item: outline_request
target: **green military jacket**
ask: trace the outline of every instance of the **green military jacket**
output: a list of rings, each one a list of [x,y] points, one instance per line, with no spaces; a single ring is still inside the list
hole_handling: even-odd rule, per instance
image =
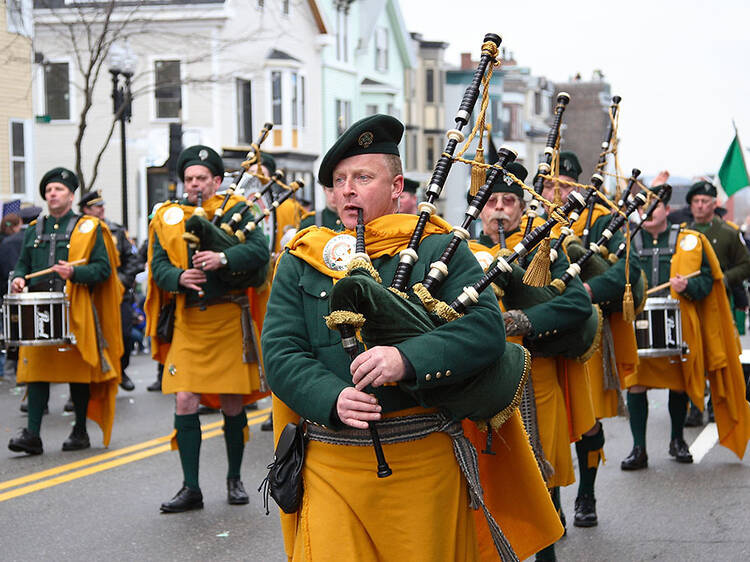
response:
[[[545,339],[556,337],[559,332],[564,332],[582,324],[591,315],[591,300],[580,279],[576,277],[569,284],[564,292],[545,302],[522,308],[531,323],[531,331],[525,336],[525,340],[531,340],[537,345],[543,345]],[[550,271],[552,279],[561,278],[570,264],[564,253],[560,253],[557,259],[551,264]],[[490,237],[482,233],[478,239],[479,243],[490,248],[494,246]],[[529,264],[536,252],[536,248],[529,256]],[[507,233],[508,237],[518,230]]]
[[[750,254],[741,239],[741,234],[719,217],[715,216],[710,222],[701,224],[693,222],[688,227],[700,232],[706,236],[714,249],[725,277],[725,285],[730,286],[738,285],[744,280],[750,278]]]
[[[327,329],[324,318],[329,312],[328,296],[333,285],[331,279],[287,251],[281,257],[273,284],[262,334],[262,349],[268,382],[276,395],[297,413],[308,420],[331,427],[343,427],[336,413],[337,398],[344,388],[352,386],[349,357],[343,349],[339,332]],[[428,333],[410,339],[396,346],[415,369],[417,390],[428,389],[468,379],[480,370],[501,357],[505,348],[504,324],[494,296],[490,290],[481,294],[479,303],[471,307],[463,317],[443,325]],[[482,276],[482,270],[466,245],[461,244],[450,265],[450,273],[436,296],[449,303],[462,292],[463,287],[472,284]],[[426,237],[419,247],[419,258],[411,274],[409,286],[424,279],[431,263],[438,260],[452,236],[447,234]],[[366,389],[376,396],[384,413],[412,407],[419,404],[396,385]],[[373,266],[378,270],[385,286],[390,285],[399,260],[397,256],[373,259]]]
[[[626,286],[625,269],[626,262],[624,258],[619,260],[609,268],[606,272],[587,281],[592,293],[592,301],[596,304],[606,305],[610,303],[622,301]],[[598,218],[590,228],[590,242],[597,243],[612,218],[609,214]],[[638,257],[631,251],[630,259],[629,278],[632,286],[641,275],[641,266]],[[621,228],[612,235],[606,246],[610,253],[616,252],[621,243],[625,242],[625,237]],[[585,217],[588,209],[581,214]]]
[[[665,252],[658,253],[654,257],[642,251],[640,258],[646,272],[650,286],[655,286],[670,281],[671,260],[673,253]],[[688,280],[688,285],[682,295],[691,300],[700,300],[706,297],[712,291],[713,279],[709,262],[704,252],[702,259],[701,268],[701,274]],[[640,239],[640,243],[634,243],[631,249],[632,253],[638,253],[640,248],[647,249],[651,248],[676,250],[670,247],[670,234],[674,230],[671,236],[676,241],[676,232],[681,230],[679,226],[667,222],[667,228],[655,237],[643,228],[638,235]],[[669,296],[669,288],[653,296]]]
[[[261,286],[265,280],[270,257],[267,238],[259,227],[246,236],[246,241],[224,249],[218,249],[214,251],[223,251],[227,259],[226,267],[232,272],[254,272],[250,286]],[[152,258],[150,266],[151,275],[158,286],[163,290],[174,293],[181,292],[186,293],[187,305],[199,303],[198,292],[182,287],[179,283],[179,277],[185,270],[173,263],[159,240],[158,235],[154,233],[152,244]],[[230,290],[220,277],[220,270],[205,272],[207,280],[203,287],[206,301],[221,296]],[[234,213],[240,212],[245,203],[238,203],[223,214],[220,224],[230,221]],[[241,228],[253,218],[251,213],[247,213],[240,224]],[[192,264],[192,256],[196,251],[188,249],[188,264]],[[180,201],[180,206],[194,206],[185,199]],[[208,220],[210,220],[213,213],[209,213]]]
[[[317,225],[317,213],[321,213],[321,217],[320,226],[328,228],[335,231],[343,231],[344,227],[336,212],[333,211],[325,207],[322,212],[318,211],[315,211],[301,221],[300,224],[299,230],[301,230],[308,227]]]
[[[27,274],[42,270],[57,264],[59,260],[67,260],[69,253],[69,240],[63,238],[54,242],[54,259],[50,261],[50,245],[53,241],[37,240],[37,223],[33,223],[26,229],[20,255],[13,274],[14,278],[23,277]],[[101,227],[97,225],[96,241],[86,264],[73,266],[73,275],[71,281],[75,283],[91,285],[102,282],[108,278],[111,272],[111,268],[103,238]],[[54,234],[59,235],[64,234],[70,227],[74,227],[80,217],[71,210],[59,219],[49,216],[39,219],[44,221],[42,232],[48,235]],[[61,290],[65,283],[55,272],[29,280],[29,291],[40,291]]]

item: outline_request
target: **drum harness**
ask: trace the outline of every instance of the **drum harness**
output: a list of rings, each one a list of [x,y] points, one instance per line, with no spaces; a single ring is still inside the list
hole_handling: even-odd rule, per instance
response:
[[[56,231],[48,234],[44,234],[44,227],[47,216],[36,221],[36,236],[34,242],[34,248],[38,247],[41,242],[49,242],[48,267],[51,267],[56,264],[56,251],[58,242],[65,242],[69,245],[72,232],[81,216],[74,214],[68,222],[65,231],[62,233]],[[65,281],[60,277],[56,275],[49,275],[47,282],[47,290],[55,292],[63,292],[65,285]]]
[[[675,224],[670,227],[668,242],[668,247],[656,247],[648,248],[644,247],[642,236],[636,236],[635,241],[636,251],[640,257],[651,256],[651,273],[649,281],[653,287],[659,284],[659,274],[660,256],[667,256],[671,259],[676,250],[677,239],[681,228],[679,224]]]

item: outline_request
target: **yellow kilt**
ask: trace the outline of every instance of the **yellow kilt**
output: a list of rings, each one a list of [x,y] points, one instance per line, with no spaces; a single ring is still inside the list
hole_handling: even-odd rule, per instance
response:
[[[383,480],[377,478],[375,457],[371,447],[332,445],[316,441],[308,441],[303,475],[304,496],[299,514],[292,561],[326,561],[355,560],[359,562],[416,561],[432,562],[474,561],[478,559],[478,548],[473,516],[469,507],[467,485],[455,458],[450,437],[443,433],[434,433],[422,439],[383,446],[385,456],[394,473]]]
[[[629,388],[635,385],[639,385],[651,388],[665,388],[680,392],[686,392],[685,376],[682,369],[679,356],[671,356],[673,357],[641,358],[639,364],[637,371],[629,375],[624,378],[625,387]],[[697,404],[702,408],[702,400]]]
[[[607,391],[604,387],[604,379],[601,349],[600,347],[589,360],[584,365],[589,381],[594,414],[597,419],[617,416],[618,412],[618,401],[617,390],[611,389]]]
[[[189,392],[201,394],[232,394],[249,395],[261,388],[257,364],[242,363],[243,344],[240,307],[232,303],[223,303],[209,306],[204,311],[196,307],[184,308],[176,316],[172,343],[166,356],[162,387],[164,393]]]
[[[533,382],[540,438],[545,457],[553,467],[554,472],[548,483],[548,487],[565,486],[574,482],[575,478],[570,447],[568,419],[566,411],[566,400],[561,386],[558,380],[557,363],[557,358],[537,358],[532,359],[531,377]]]

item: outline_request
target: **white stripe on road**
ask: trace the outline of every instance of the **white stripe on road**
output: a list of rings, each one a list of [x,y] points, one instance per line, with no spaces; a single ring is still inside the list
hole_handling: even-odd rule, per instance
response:
[[[716,423],[708,423],[690,447],[690,451],[693,457],[693,462],[697,464],[701,461],[708,452],[715,446],[718,441],[718,431]]]

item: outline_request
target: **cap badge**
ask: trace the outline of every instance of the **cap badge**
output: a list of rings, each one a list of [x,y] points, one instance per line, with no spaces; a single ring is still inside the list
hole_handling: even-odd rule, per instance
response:
[[[374,139],[373,133],[369,131],[365,131],[359,136],[357,141],[360,146],[366,149],[371,145]]]
[[[61,172],[61,176],[63,179],[67,179],[69,175],[67,171],[63,171]]]
[[[208,157],[208,151],[205,149],[201,149],[198,154],[198,157],[203,161],[207,159]]]

